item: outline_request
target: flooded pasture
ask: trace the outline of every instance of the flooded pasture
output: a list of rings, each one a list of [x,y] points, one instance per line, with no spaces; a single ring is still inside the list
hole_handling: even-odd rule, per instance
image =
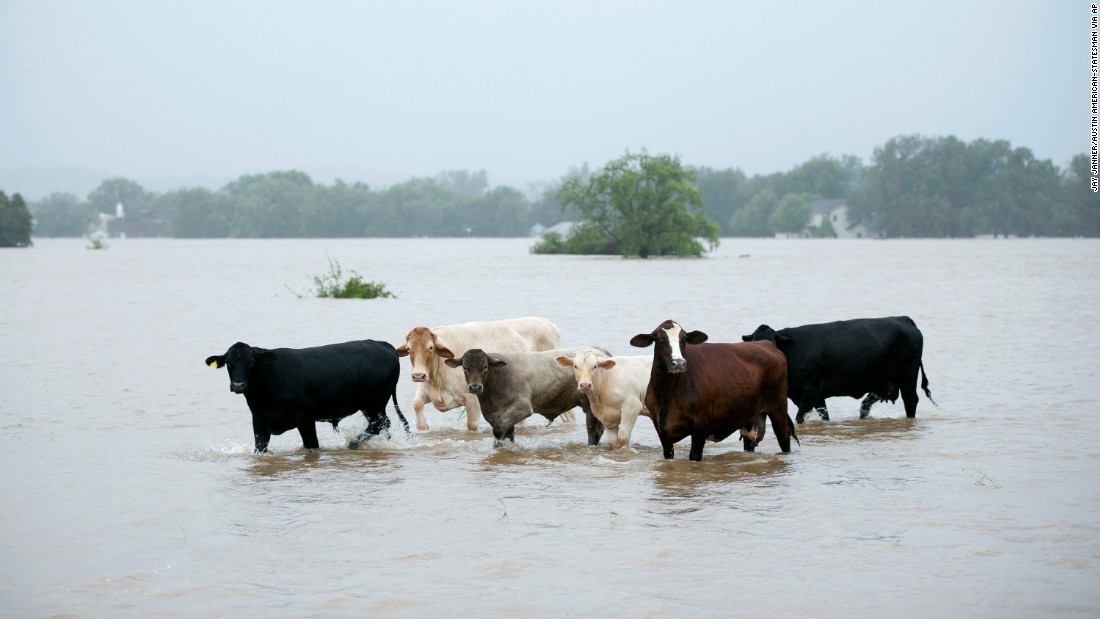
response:
[[[530,240],[115,240],[106,250],[88,251],[81,240],[40,239],[31,250],[0,250],[0,594],[0,615],[13,617],[368,616],[614,617],[786,615],[828,617],[932,616],[1093,617],[1100,613],[1100,448],[1091,431],[1098,419],[1100,242],[1092,240],[950,240],[840,241],[727,239],[705,260],[643,260],[529,255]],[[736,341],[763,322],[777,328],[843,318],[910,315],[925,335],[924,362],[936,407],[922,393],[916,419],[906,419],[901,402],[876,404],[869,419],[859,420],[859,400],[830,399],[831,423],[809,415],[790,454],[781,454],[771,430],[755,453],[743,453],[738,440],[706,445],[701,463],[688,462],[688,440],[665,462],[651,422],[640,418],[629,449],[586,446],[583,420],[571,426],[534,417],[516,430],[517,444],[494,450],[488,424],[468,433],[461,412],[426,409],[431,431],[395,434],[351,451],[346,444],[366,424],[360,415],[343,421],[340,435],[319,424],[320,453],[306,453],[295,430],[273,438],[267,455],[255,456],[245,400],[230,392],[227,374],[202,363],[238,341],[269,348],[309,346],[369,337],[398,344],[411,327],[536,315],[555,321],[565,346],[599,345],[617,354],[639,354],[627,341],[670,317],[719,341]],[[328,270],[327,257],[389,287],[398,298],[367,301],[312,298],[312,278]],[[404,359],[397,400],[411,421],[414,388]]]

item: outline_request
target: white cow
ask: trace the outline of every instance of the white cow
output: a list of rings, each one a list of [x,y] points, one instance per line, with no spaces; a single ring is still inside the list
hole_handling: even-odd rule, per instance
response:
[[[642,356],[608,356],[593,348],[584,348],[576,352],[572,357],[559,356],[555,359],[560,366],[573,368],[578,390],[588,396],[593,415],[604,425],[611,449],[627,445],[639,414],[650,416],[644,402],[652,365],[652,355]]]
[[[396,348],[399,357],[409,356],[411,364],[411,379],[419,385],[413,403],[418,430],[430,429],[423,415],[424,404],[430,402],[441,412],[465,405],[467,429],[477,431],[481,410],[477,397],[467,392],[467,384],[462,370],[448,367],[443,363],[444,359],[460,357],[469,349],[476,348],[505,352],[525,352],[551,350],[560,347],[560,331],[551,321],[537,316],[496,321],[473,322],[429,328],[417,326],[407,334],[406,341]],[[573,421],[571,414],[567,421]]]

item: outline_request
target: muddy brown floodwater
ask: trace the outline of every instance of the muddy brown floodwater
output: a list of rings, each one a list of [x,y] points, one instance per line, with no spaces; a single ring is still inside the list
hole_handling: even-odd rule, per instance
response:
[[[0,250],[0,613],[9,617],[534,616],[1096,617],[1100,612],[1100,450],[1096,438],[1100,342],[1100,242],[1093,240],[725,240],[704,260],[633,260],[529,255],[530,240],[117,240],[105,250],[88,251],[81,240],[41,240],[30,250]],[[665,462],[650,420],[638,420],[632,448],[587,447],[583,423],[547,426],[532,419],[517,430],[517,444],[495,451],[487,423],[469,434],[460,413],[427,410],[431,430],[347,449],[362,417],[345,420],[340,436],[319,425],[322,452],[306,454],[295,431],[273,438],[270,455],[254,456],[246,402],[229,391],[227,375],[202,363],[238,340],[262,347],[300,347],[368,337],[398,343],[411,327],[539,314],[556,322],[567,346],[598,344],[617,354],[638,354],[627,341],[670,317],[719,341],[735,341],[763,322],[775,327],[895,314],[911,315],[925,335],[924,364],[937,407],[922,396],[916,419],[906,419],[900,402],[876,404],[870,419],[859,420],[857,399],[830,399],[833,422],[807,421],[791,454],[780,454],[771,431],[756,453],[744,454],[736,440],[706,446],[702,463],[688,462],[686,442]],[[364,301],[299,298],[328,267],[327,256],[394,290],[397,299]],[[413,388],[404,359],[398,401],[411,419]]]

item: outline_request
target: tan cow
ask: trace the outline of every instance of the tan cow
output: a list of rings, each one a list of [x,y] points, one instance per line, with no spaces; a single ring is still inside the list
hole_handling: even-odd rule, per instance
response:
[[[460,357],[472,347],[504,352],[525,352],[551,350],[560,347],[560,331],[550,320],[539,317],[526,317],[496,321],[473,322],[429,328],[417,326],[407,334],[405,342],[396,348],[399,357],[409,356],[411,366],[411,379],[419,385],[413,403],[418,430],[429,430],[423,411],[424,403],[431,402],[439,411],[447,411],[461,406],[465,406],[467,429],[476,432],[481,415],[481,409],[477,396],[468,392],[463,370],[446,367],[444,359]]]
[[[644,404],[645,393],[649,382],[652,364],[652,356],[609,356],[593,348],[582,348],[571,357],[559,356],[555,359],[560,366],[573,368],[578,390],[588,396],[592,412],[605,428],[611,450],[628,444],[632,431],[639,414],[650,416]]]

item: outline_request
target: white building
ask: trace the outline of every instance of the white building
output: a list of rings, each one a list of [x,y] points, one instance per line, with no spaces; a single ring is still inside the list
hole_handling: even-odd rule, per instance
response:
[[[873,228],[873,221],[849,220],[849,207],[840,199],[822,199],[811,203],[811,220],[804,233],[804,237],[815,237],[827,220],[838,238],[877,238],[880,234]]]

